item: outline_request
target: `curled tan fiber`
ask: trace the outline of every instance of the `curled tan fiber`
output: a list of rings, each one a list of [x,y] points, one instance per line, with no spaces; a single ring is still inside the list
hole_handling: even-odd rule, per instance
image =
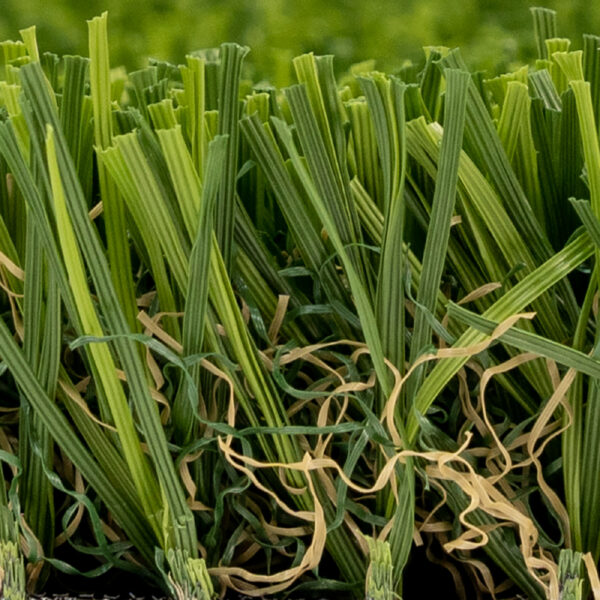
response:
[[[388,430],[395,445],[402,448],[403,443],[395,422],[396,408],[402,387],[415,370],[421,365],[428,362],[446,359],[470,357],[485,350],[521,319],[532,319],[536,314],[530,312],[515,314],[502,321],[486,339],[482,341],[467,347],[461,347],[443,348],[433,353],[424,354],[417,359],[402,378],[399,372],[387,359],[386,364],[393,374],[394,378],[394,385],[384,407],[383,413]]]
[[[225,585],[252,597],[259,597],[284,590],[319,563],[324,550],[327,532],[323,508],[316,495],[314,476],[319,478],[328,497],[335,501],[335,478],[341,480],[353,495],[369,496],[389,485],[395,493],[395,467],[409,457],[417,457],[427,462],[426,474],[433,482],[454,481],[468,498],[468,506],[458,517],[465,531],[456,539],[446,542],[443,546],[447,552],[474,550],[486,544],[492,530],[501,527],[515,527],[526,566],[553,599],[556,592],[556,564],[539,550],[538,533],[532,520],[509,499],[510,488],[498,490],[508,469],[515,467],[503,449],[500,438],[496,435],[494,449],[503,460],[500,472],[485,478],[475,470],[464,455],[470,450],[471,434],[466,435],[462,446],[454,452],[435,451],[419,452],[406,449],[397,417],[397,403],[403,386],[413,370],[424,362],[471,356],[484,350],[520,319],[531,319],[534,313],[522,313],[510,317],[498,325],[491,336],[479,343],[464,348],[444,348],[420,358],[404,377],[389,361],[385,361],[393,377],[394,385],[380,418],[397,450],[390,456],[386,456],[367,484],[357,484],[329,454],[336,435],[331,433],[317,435],[315,446],[301,445],[305,452],[301,460],[292,463],[264,462],[245,456],[234,447],[234,436],[219,436],[218,449],[233,468],[247,477],[254,489],[297,522],[283,528],[263,515],[258,506],[254,510],[264,530],[272,541],[286,535],[311,536],[299,564],[276,573],[264,574],[242,566],[259,552],[260,548],[245,531],[245,540],[232,565],[211,567],[209,571]],[[320,398],[294,404],[292,410],[299,410],[308,405],[314,405],[316,426],[344,423],[347,417],[349,395],[373,387],[376,380],[347,382],[344,367],[334,368],[320,352],[341,345],[353,348],[351,360],[355,362],[369,351],[365,344],[347,339],[294,349],[281,355],[279,364],[284,365],[300,360],[311,363],[328,375],[331,379],[319,382],[319,389],[328,395]],[[311,497],[312,510],[300,510],[290,505],[262,482],[258,470],[275,470],[281,483],[291,495],[305,493]],[[494,430],[485,410],[485,387],[493,376],[534,357],[524,355],[480,375],[484,376],[480,405],[484,418],[480,419],[480,428]],[[233,382],[209,361],[205,359],[201,365],[215,374],[220,382],[228,386],[227,424],[235,428],[237,409]],[[157,322],[142,314],[143,324],[149,326],[147,331],[180,353],[182,347],[166,336]],[[479,527],[469,521],[469,514],[479,508],[499,521],[495,525]],[[490,574],[482,571],[479,565],[471,562],[471,567],[480,573],[482,587],[497,593],[507,584],[495,585]],[[290,470],[304,474],[305,488],[292,487],[286,475]],[[434,523],[433,517],[425,520],[424,529],[442,535],[449,525]],[[189,495],[188,503],[193,504],[196,491],[182,470],[182,479]],[[359,526],[347,516],[345,524],[358,540],[361,535]],[[555,431],[546,423],[540,423],[539,436],[546,436]],[[186,466],[198,457],[191,454],[180,463]],[[392,525],[391,521],[378,535],[384,538]],[[463,392],[468,392],[467,381],[463,378]],[[539,444],[534,442],[532,452],[540,451]],[[528,438],[523,438],[520,444],[526,444]],[[282,558],[289,555],[282,550]]]
[[[496,475],[491,482],[481,478],[479,484],[487,492],[481,495],[477,489],[471,489],[463,482],[462,488],[472,500],[470,506],[461,516],[461,520],[467,528],[467,532],[453,543],[448,544],[447,549],[457,548],[466,549],[464,542],[468,540],[468,546],[473,544],[472,540],[475,534],[481,534],[481,540],[486,542],[486,535],[484,531],[469,524],[464,517],[477,506],[498,518],[509,517],[505,521],[519,526],[523,542],[521,547],[529,570],[532,574],[546,589],[549,597],[556,597],[557,591],[556,564],[541,553],[537,558],[533,553],[533,548],[537,539],[537,531],[531,519],[518,510],[504,497],[492,488],[492,484],[501,480],[511,468],[509,453],[503,447],[486,415],[486,427],[494,434],[495,440],[505,459],[505,467],[500,476]],[[556,390],[555,393],[534,425],[534,431],[524,438],[530,450],[531,462],[535,463],[539,454],[552,436],[544,441],[543,445],[537,452],[533,452],[536,441],[543,435],[552,433],[556,428],[548,426],[549,417],[562,399],[572,380],[572,375],[568,374]],[[533,313],[512,316],[497,327],[493,335],[484,342],[467,349],[449,349],[423,358],[421,362],[442,358],[479,352],[521,318],[533,318]],[[483,379],[483,394],[487,383],[494,374],[502,372],[539,357],[532,354],[518,356],[504,364],[488,370]],[[399,392],[403,383],[410,375],[410,371],[402,380],[395,372],[395,387],[386,407],[387,429],[393,432],[395,428],[393,403]],[[537,467],[538,481],[543,491],[565,522],[564,508],[554,493],[543,480],[538,463]],[[439,461],[436,476],[453,480],[455,477],[446,475],[440,467],[443,463]],[[489,498],[483,505],[475,501],[477,495]],[[536,574],[540,569],[548,574],[545,582]],[[429,468],[429,474],[435,473],[434,468]],[[472,471],[471,476],[475,478],[476,474]],[[396,441],[400,439],[396,431]],[[482,406],[485,412],[485,401]],[[558,435],[560,430],[553,434]]]
[[[138,313],[137,318],[145,328],[145,334],[150,335],[151,334],[177,353],[182,355],[183,351],[183,346],[162,328],[159,323],[162,317],[166,316],[173,317],[182,316],[184,313],[158,313],[152,317],[151,317],[143,310]]]
[[[71,401],[79,407],[89,419],[101,427],[106,429],[116,434],[117,430],[115,427],[104,422],[93,414],[85,401],[81,396],[77,388],[63,379],[58,379],[58,384],[59,390],[63,393],[65,398]]]
[[[243,461],[239,463],[232,459],[232,455],[240,456],[228,447],[226,442],[219,438],[219,445],[232,465],[249,477],[256,487],[273,498],[285,510],[294,517],[313,523],[313,533],[311,542],[305,552],[299,565],[272,575],[261,575],[239,567],[217,567],[209,569],[210,574],[219,577],[226,577],[233,588],[254,597],[277,593],[290,585],[295,581],[305,572],[314,568],[319,564],[325,545],[327,527],[323,508],[319,501],[311,477],[306,477],[308,489],[314,506],[314,511],[296,511],[289,508],[278,498],[276,494],[261,484],[250,469],[243,465]],[[244,582],[270,584],[260,589],[242,589],[237,586],[234,578],[242,578]],[[288,467],[289,466],[275,463],[267,463],[264,467],[269,468],[276,466]],[[308,470],[300,468],[304,473],[308,475]],[[305,459],[310,457],[306,454]]]
[[[289,295],[279,295],[276,310],[270,325],[267,335],[272,344],[276,344],[281,327],[286,314],[290,298]]]
[[[0,250],[0,265],[7,271],[17,279],[24,282],[25,277],[25,273],[22,268],[15,263],[4,253]]]
[[[584,554],[583,559],[588,575],[588,577],[593,595],[595,600],[600,600],[600,580],[596,564],[592,555],[589,551],[588,553]]]
[[[4,268],[0,268],[0,286],[6,293],[11,309],[11,313],[16,334],[21,341],[24,340],[24,330],[19,308],[16,301],[24,297],[23,295],[17,294],[12,291],[8,282],[6,272]]]
[[[72,517],[66,529],[65,529],[55,537],[54,547],[59,547],[72,537],[79,527],[83,518],[85,512],[85,508],[84,504],[80,502],[75,513]],[[75,482],[74,489],[79,494],[84,495],[85,489],[82,476],[78,470],[75,470]]]
[[[533,569],[547,567],[545,561],[534,557],[531,550],[537,541],[537,532],[531,520],[513,507],[504,495],[470,469],[467,462],[462,459],[461,469],[468,468],[466,473],[450,467],[449,463],[457,461],[469,442],[470,436],[456,453],[400,451],[387,460],[378,474],[374,485],[370,487],[358,486],[347,477],[335,461],[325,456],[328,443],[319,444],[319,457],[311,456],[307,453],[301,462],[288,464],[276,463],[264,463],[241,455],[231,447],[231,438],[226,442],[220,437],[219,442],[220,448],[232,466],[245,473],[262,492],[271,496],[280,507],[290,514],[312,522],[314,518],[305,511],[296,511],[287,506],[273,493],[260,484],[251,469],[272,468],[282,471],[293,469],[304,473],[306,480],[310,481],[309,472],[320,473],[327,469],[333,469],[350,489],[361,494],[375,493],[393,480],[395,464],[409,456],[421,457],[434,464],[428,468],[428,475],[437,478],[458,481],[460,486],[470,499],[469,507],[459,517],[466,531],[459,539],[446,545],[446,550],[458,549],[465,550],[479,547],[487,542],[487,534],[484,528],[479,528],[468,522],[465,515],[479,507],[502,521],[498,526],[509,524],[516,525],[521,533],[522,549],[530,556],[529,567]],[[511,316],[498,326],[492,335],[484,341],[468,348],[443,349],[434,354],[422,357],[419,362],[472,355],[483,350],[521,318],[533,318],[532,312]],[[402,440],[395,424],[395,402],[403,385],[411,371],[403,378],[391,364],[387,363],[393,374],[395,383],[392,394],[388,400],[383,418],[399,451],[402,447]],[[295,350],[282,357],[282,362],[288,363],[300,359],[306,360],[314,353],[327,347],[348,342],[345,340],[327,344],[318,344]],[[368,354],[368,349],[364,344],[349,342],[356,350],[353,354],[354,361],[362,354]],[[319,422],[324,423],[331,402],[327,400],[320,407]],[[230,425],[234,423],[235,411],[230,409]],[[350,392],[354,383],[337,391]],[[252,593],[257,595],[262,592],[257,590]],[[331,435],[325,441],[330,442]],[[252,580],[257,580],[254,573]]]
[[[492,437],[496,446],[504,461],[504,466],[502,470],[491,478],[491,483],[495,483],[505,477],[512,470],[512,460],[508,451],[500,440],[496,432],[489,419],[485,399],[485,394],[489,381],[497,374],[502,374],[530,361],[540,357],[533,353],[527,353],[525,354],[520,354],[501,364],[486,369],[482,375],[480,382],[479,400],[483,416],[483,419],[488,431]]]

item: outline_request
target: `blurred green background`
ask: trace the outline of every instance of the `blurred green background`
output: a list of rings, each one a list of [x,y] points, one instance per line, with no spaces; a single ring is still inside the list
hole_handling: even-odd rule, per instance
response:
[[[143,66],[148,56],[181,63],[187,51],[219,45],[222,41],[237,41],[253,48],[248,61],[255,70],[254,77],[268,77],[280,84],[286,83],[290,57],[309,50],[336,55],[339,70],[367,58],[376,59],[378,68],[392,70],[400,66],[405,58],[420,60],[422,45],[461,45],[468,63],[473,67],[488,69],[505,68],[515,62],[528,59],[534,52],[529,7],[533,2],[525,0],[341,0],[140,0],[90,0],[79,3],[69,0],[2,0],[0,15],[0,35],[3,39],[16,38],[20,28],[36,24],[41,49],[62,53],[87,54],[87,27],[84,21],[108,9],[111,46],[111,61],[113,65],[123,64],[131,69]],[[572,38],[578,47],[582,33],[600,33],[600,4],[575,0],[546,0],[538,4],[558,10],[559,35]]]

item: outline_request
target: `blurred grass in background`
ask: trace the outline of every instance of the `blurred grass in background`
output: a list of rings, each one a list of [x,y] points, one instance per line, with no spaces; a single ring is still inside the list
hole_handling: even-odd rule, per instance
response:
[[[531,58],[534,53],[529,7],[533,2],[528,0],[374,0],[367,2],[352,0],[149,0],[140,3],[129,0],[92,0],[79,4],[69,0],[3,0],[0,15],[0,36],[5,39],[18,37],[18,29],[36,24],[42,49],[62,53],[87,54],[87,30],[84,21],[108,9],[112,65],[124,64],[131,70],[145,65],[139,59],[150,54],[154,57],[180,63],[188,51],[220,45],[223,41],[235,41],[252,47],[250,63],[255,70],[253,77],[267,77],[280,86],[289,82],[289,58],[306,51],[335,54],[338,70],[368,58],[376,59],[378,68],[389,70],[399,67],[405,59],[420,60],[419,49],[424,45],[461,46],[468,57],[475,57],[473,67],[484,69],[508,69],[516,62]],[[559,11],[560,35],[578,40],[580,31],[600,34],[600,5],[578,0],[540,2],[536,3]]]

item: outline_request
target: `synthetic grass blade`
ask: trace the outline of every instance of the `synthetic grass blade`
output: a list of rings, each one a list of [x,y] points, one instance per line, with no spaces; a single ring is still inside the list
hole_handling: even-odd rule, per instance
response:
[[[17,383],[35,411],[40,415],[52,436],[95,489],[136,546],[150,562],[153,558],[156,540],[136,504],[124,504],[122,495],[112,484],[104,471],[100,468],[58,407],[50,400],[27,363],[3,320],[0,320],[0,354],[15,378]]]
[[[116,292],[129,327],[133,331],[137,330],[135,295],[131,274],[132,269],[128,244],[128,238],[123,200],[119,195],[116,186],[105,171],[104,167],[100,164],[98,170],[100,189],[100,196],[103,206],[109,264]],[[101,151],[112,143],[112,117],[110,71],[107,29],[107,12],[89,21],[90,83],[94,121],[94,135],[96,148]]]
[[[20,68],[23,86],[39,122],[50,125],[56,137],[57,166],[77,241],[88,266],[98,294],[101,305],[112,333],[128,333],[128,327],[113,286],[108,265],[96,232],[88,218],[85,202],[74,168],[59,126],[55,108],[50,98],[40,66],[35,62]],[[188,550],[191,556],[196,556],[195,529],[193,519],[187,506],[167,448],[165,434],[160,421],[158,410],[149,393],[145,371],[135,346],[125,339],[117,339],[115,345],[129,384],[134,405],[147,439],[150,453],[158,474],[159,480],[167,499],[171,525],[166,544],[175,543]]]
[[[241,119],[240,126],[258,162],[274,192],[290,232],[307,267],[313,274],[318,274],[323,291],[331,305],[346,304],[347,292],[336,272],[334,263],[329,259],[329,251],[320,234],[318,222],[310,203],[307,203],[288,170],[280,149],[275,143],[270,127],[261,123],[257,114]],[[343,335],[350,335],[348,325],[336,314],[334,318]],[[302,206],[302,210],[297,209]]]
[[[218,136],[209,143],[206,165],[206,172],[197,219],[198,223],[196,237],[189,260],[189,276],[183,324],[183,354],[189,356],[202,353],[204,347],[204,331],[207,324],[207,315],[210,274],[209,268],[211,255],[214,208],[221,179],[221,167],[224,163],[227,149],[227,137]],[[186,444],[192,441],[191,436],[195,422],[194,416],[195,408],[189,405],[187,388],[189,384],[185,381],[173,407],[173,419],[175,426],[180,429],[182,443]],[[193,365],[191,375],[198,389],[200,389],[200,365]]]
[[[485,312],[483,316],[499,322],[522,310],[543,293],[587,259],[594,251],[590,238],[583,233],[515,286]],[[453,358],[440,361],[430,373],[417,393],[414,403],[414,411],[424,415],[439,393],[451,378],[469,358]],[[455,347],[467,347],[485,339],[485,335],[470,329],[456,342]],[[418,428],[416,417],[411,415],[407,427],[408,440],[413,440]]]
[[[234,44],[223,44],[220,51],[219,94],[219,102],[218,133],[228,137],[229,142],[222,182],[220,187],[218,209],[216,216],[216,232],[227,270],[231,270],[233,255],[233,243],[235,200],[235,189],[237,177],[237,161],[239,142],[239,128],[238,124],[240,115],[239,86],[243,61],[250,49]]]
[[[313,183],[322,201],[326,205],[332,221],[354,267],[364,286],[366,281],[358,245],[362,242],[359,231],[357,231],[349,185],[345,187],[343,178],[336,161],[332,156],[332,150],[328,153],[327,138],[319,134],[319,124],[311,106],[310,98],[306,87],[300,85],[287,88],[285,92],[297,130],[300,142]]]
[[[446,125],[442,139],[438,172],[430,222],[424,250],[422,273],[416,300],[417,304],[411,347],[410,359],[413,363],[423,351],[424,347],[430,344],[431,328],[427,319],[427,312],[434,312],[443,269],[450,232],[450,222],[454,209],[458,176],[458,167],[463,138],[466,110],[467,89],[471,81],[468,72],[446,69],[445,74],[447,86],[444,119]],[[409,398],[413,397],[422,380],[422,370],[418,370],[412,378],[408,391]]]
[[[187,138],[191,140],[192,156],[197,173],[202,178],[204,171],[204,157],[206,152],[205,95],[205,60],[197,56],[186,56],[187,65],[180,67],[184,85],[185,101],[188,113],[187,126]],[[171,121],[176,120],[172,106],[172,101],[167,100],[171,115]],[[164,119],[156,129],[169,129]],[[149,105],[149,109],[157,105]],[[150,114],[154,117],[154,113],[150,110]],[[173,126],[176,123],[168,123]]]
[[[555,361],[562,365],[576,369],[580,372],[595,378],[600,378],[600,361],[590,357],[584,353],[535,334],[512,327],[498,338],[507,344],[513,345],[520,350],[526,352],[532,352]],[[489,335],[493,333],[499,324],[475,314],[449,301],[448,306],[448,315],[471,327]]]
[[[584,225],[590,232],[595,243],[598,231],[598,219],[600,215],[600,147],[594,113],[590,83],[584,81],[582,51],[567,53],[556,53],[552,56],[564,73],[575,96],[580,127],[590,196],[589,205],[575,202],[573,204]],[[583,549],[591,551],[596,560],[600,554],[600,541],[589,533],[590,529],[598,526],[598,508],[600,504],[600,487],[596,479],[592,474],[600,463],[600,454],[598,450],[598,442],[597,425],[600,420],[600,411],[597,400],[600,396],[597,378],[590,382],[588,405],[583,416],[585,421],[582,453],[581,486],[581,524]],[[596,244],[595,249],[596,267],[600,260],[600,249]],[[597,356],[598,351],[596,346],[592,355]],[[596,278],[600,277],[596,268]]]
[[[24,352],[29,363],[35,370],[49,397],[54,398],[56,394],[61,348],[61,307],[59,289],[52,274],[44,275],[43,268],[45,261],[39,258],[44,255],[33,219],[29,219],[28,226],[32,234],[26,250],[26,276],[24,309]],[[26,521],[42,545],[43,550],[48,556],[52,556],[55,533],[54,512],[55,508],[52,487],[43,471],[42,460],[33,449],[33,444],[37,444],[46,461],[51,463],[53,455],[53,443],[43,422],[32,410],[27,400],[23,398],[19,416],[20,433],[19,448],[23,466],[23,479],[20,491]]]
[[[384,353],[402,373],[404,369],[405,342],[404,289],[404,279],[406,271],[406,256],[402,248],[404,231],[405,207],[403,200],[405,169],[406,171],[405,110],[404,103],[405,85],[395,79],[391,80],[381,75],[375,75],[369,78],[361,78],[360,82],[366,96],[374,128],[380,160],[382,165],[384,185],[385,228],[380,238],[381,250],[376,297],[377,317],[380,330],[383,334]]]
[[[545,41],[556,37],[556,11],[541,7],[531,7],[531,11],[533,19],[534,33],[538,51],[538,55],[540,59],[547,58],[546,46]]]
[[[495,130],[493,123],[482,98],[473,82],[469,84],[465,133],[466,143],[473,153],[473,158],[477,164],[481,163],[499,193],[514,224],[520,231],[523,238],[527,240],[533,255],[539,262],[550,259],[553,252],[548,240],[541,228],[510,164]],[[570,316],[575,320],[575,299],[567,281],[559,283]],[[439,61],[446,67],[464,69],[464,61],[458,51],[453,51]]]
[[[121,385],[116,375],[116,369],[108,347],[104,345],[91,345],[89,349],[90,359],[96,366],[100,379],[98,383],[105,399],[110,408],[110,413],[117,429],[134,483],[139,494],[143,509],[156,534],[160,533],[159,516],[160,506],[156,503],[160,497],[159,490],[142,450],[127,401]],[[99,337],[103,336],[102,328],[89,294],[82,260],[69,217],[56,156],[53,130],[49,128],[47,142],[48,167],[52,184],[56,217],[60,243],[71,286],[82,324],[84,334]]]
[[[274,126],[289,154],[297,174],[302,183],[315,211],[319,216],[331,240],[333,245],[340,257],[346,271],[362,325],[366,341],[371,353],[371,357],[380,384],[384,393],[388,394],[391,390],[390,378],[385,364],[381,339],[373,310],[367,292],[350,256],[338,232],[335,224],[324,202],[321,198],[308,173],[295,146],[290,129],[282,120],[273,119]]]

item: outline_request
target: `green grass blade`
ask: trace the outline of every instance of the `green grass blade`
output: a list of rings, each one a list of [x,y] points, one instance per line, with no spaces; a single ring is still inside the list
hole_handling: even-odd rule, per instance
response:
[[[600,123],[600,37],[594,35],[584,34],[583,39],[584,43],[583,54],[584,79],[590,83],[592,99],[594,110],[594,115],[596,123]]]
[[[499,322],[522,310],[538,297],[568,274],[593,254],[594,249],[588,234],[582,234],[516,285],[485,312],[483,316]],[[424,415],[443,388],[468,359],[468,357],[441,360],[432,370],[417,393],[414,404],[414,410]],[[466,347],[485,339],[485,335],[470,329],[453,346],[458,347]],[[418,429],[416,417],[410,417],[407,427],[407,434],[410,440],[414,439]]]
[[[160,530],[158,526],[159,520],[157,500],[160,496],[153,476],[142,450],[128,404],[120,382],[117,377],[115,366],[108,347],[104,345],[91,345],[89,349],[90,357],[97,369],[100,379],[97,383],[101,386],[117,429],[126,459],[144,511],[156,532]],[[100,337],[104,334],[91,299],[82,259],[68,214],[64,191],[57,162],[53,131],[49,129],[47,142],[48,166],[52,184],[60,244],[73,293],[82,324],[83,334]]]
[[[184,85],[185,99],[185,105],[187,109],[186,132],[192,148],[192,156],[197,173],[202,178],[204,171],[204,156],[206,152],[205,97],[205,60],[197,56],[186,56],[186,66],[180,67]],[[156,129],[168,128],[163,126]]]
[[[43,274],[44,263],[42,246],[36,232],[33,219],[28,219],[28,244],[26,248],[25,283],[23,310],[24,341],[23,349],[26,360],[34,370],[49,396],[54,398],[60,357],[61,332],[60,327],[61,314],[60,299],[55,282]],[[52,488],[43,471],[40,459],[32,449],[32,438],[36,441],[47,460],[51,461],[53,453],[52,441],[43,422],[32,410],[26,398],[23,397],[19,414],[19,454],[23,469],[23,477],[19,489],[21,502],[26,521],[41,544],[46,555],[52,556],[55,531],[54,516],[54,500]],[[44,294],[47,290],[47,303],[44,307]]]
[[[152,217],[152,212],[147,211],[135,181],[119,149],[114,146],[99,153],[99,158],[103,163],[119,188],[134,222],[143,238],[143,247],[148,255],[143,259],[152,272],[160,305],[163,311],[173,313],[177,312],[178,308],[175,298],[175,292],[172,288],[160,240],[156,233],[156,222]],[[163,325],[168,334],[178,341],[181,337],[181,333],[178,320],[171,318],[165,318]]]
[[[274,192],[290,232],[306,266],[314,273],[319,273],[324,291],[330,303],[345,302],[347,295],[342,283],[336,273],[332,261],[328,261],[329,253],[322,239],[312,210],[305,209],[306,203],[286,167],[283,157],[273,138],[268,126],[262,124],[257,115],[241,119],[241,128],[249,143],[258,162]]]
[[[90,61],[86,58],[75,56],[68,56],[64,58],[65,70],[62,98],[60,104],[60,117],[67,144],[80,172],[80,154],[85,152],[85,148],[81,148],[81,137],[80,133],[83,126],[82,121],[86,79]]]
[[[525,331],[512,327],[499,338],[504,342],[515,347],[524,352],[531,352],[555,361],[559,364],[575,369],[582,373],[596,378],[600,377],[600,362],[580,351],[558,343],[533,333]],[[490,336],[499,324],[498,322],[489,320],[449,301],[448,306],[448,315],[473,328]]]
[[[574,549],[583,551],[582,510],[583,499],[581,482],[584,469],[582,461],[584,442],[583,438],[584,416],[584,378],[579,374],[569,390],[568,401],[571,405],[572,415],[571,420],[565,412],[563,422],[570,427],[562,434],[563,477],[565,492],[565,503],[569,516],[569,521]],[[591,312],[596,289],[595,277],[593,273],[581,307],[580,315],[573,338],[573,348],[583,351],[586,341],[587,327]]]
[[[230,271],[233,263],[233,243],[235,200],[237,173],[237,161],[239,145],[239,122],[240,112],[239,91],[242,63],[250,49],[234,44],[222,44],[220,54],[218,134],[228,136],[229,146],[226,159],[226,167],[223,172],[223,181],[220,188],[219,201],[216,222],[216,232],[227,270]]]
[[[304,86],[292,86],[285,91],[307,164],[308,168],[316,189],[326,205],[343,244],[347,246],[360,244],[362,240],[359,233],[356,229],[351,207],[351,201],[348,197],[349,188],[345,187],[341,172],[336,160],[332,156],[333,152],[328,152],[326,141],[319,132],[319,124],[316,116],[313,112],[308,94]],[[348,251],[350,257],[354,264],[356,272],[366,284],[364,268],[359,249],[356,245]]]
[[[113,181],[108,176],[101,164],[98,168],[98,174],[106,233],[108,257],[112,279],[127,323],[132,331],[137,331],[139,325],[136,319],[137,310],[133,283],[131,275],[132,271],[124,206]],[[99,149],[107,148],[112,143],[112,117],[110,71],[107,28],[107,12],[100,16],[88,21],[90,60],[90,85],[93,109],[95,146]]]
[[[140,198],[144,201],[147,217],[147,221],[152,227],[152,233],[159,242],[175,279],[182,293],[186,294],[187,278],[187,259],[182,242],[183,233],[179,229],[170,213],[168,205],[151,165],[145,156],[141,141],[136,132],[115,137],[114,143],[130,173]]]
[[[538,263],[548,259],[554,254],[549,242],[536,218],[519,182],[509,163],[495,130],[494,125],[485,105],[474,83],[470,84],[468,93],[467,114],[465,130],[465,138],[473,158],[478,166],[484,167],[497,190],[513,222],[529,245],[532,254]],[[576,306],[574,297],[568,282],[564,281],[558,285],[564,298],[570,318],[575,321]],[[441,64],[447,67],[464,69],[464,62],[458,51],[453,51],[441,60]]]
[[[390,376],[385,365],[383,350],[377,323],[367,290],[364,287],[363,282],[355,269],[354,264],[330,214],[328,209],[316,188],[295,146],[289,126],[281,120],[273,119],[276,130],[290,156],[296,172],[304,187],[314,208],[328,233],[333,245],[339,256],[345,269],[353,295],[359,317],[361,321],[366,342],[369,348],[377,377],[384,394],[388,394],[391,390],[391,383]]]
[[[34,409],[40,416],[52,436],[99,494],[117,520],[137,547],[151,557],[155,543],[155,539],[137,506],[125,504],[120,493],[113,486],[103,470],[97,464],[57,406],[50,400],[23,356],[4,321],[0,319],[0,353],[21,389]]]
[[[404,180],[406,165],[406,151],[404,117],[404,102],[405,86],[397,80],[391,80],[377,75],[370,78],[361,78],[361,84],[366,96],[370,112],[373,120],[379,155],[383,173],[385,199],[383,203],[386,213],[382,235],[380,239],[381,249],[376,297],[376,312],[379,328],[383,335],[382,341],[384,354],[402,373],[404,369],[405,343],[404,286],[406,267],[406,258],[403,251],[397,251],[403,246],[405,207],[403,202]]]
[[[532,7],[530,10],[532,14],[534,32],[538,53],[540,59],[548,58],[545,41],[556,37],[556,11],[547,8],[539,7]]]
[[[179,202],[180,208],[188,235],[191,240],[195,239],[198,221],[198,214],[201,207],[202,187],[201,178],[195,169],[181,132],[181,127],[177,125],[170,129],[160,129],[156,132],[162,148]]]
[[[583,80],[584,75],[581,51],[568,53],[556,53],[552,56],[564,73],[575,96],[590,195],[590,203],[573,202],[573,205],[597,245],[597,241],[600,212],[600,149],[590,83]],[[600,410],[597,405],[600,391],[596,378],[590,382],[588,402],[584,415],[584,422],[581,479],[581,497],[583,501],[581,508],[581,526],[583,547],[592,552],[596,560],[600,555],[600,540],[589,532],[599,526],[598,510],[600,506],[600,488],[595,474],[600,464],[600,453],[598,449],[598,425],[600,421]],[[600,260],[600,247],[596,246],[595,258],[597,266]],[[600,281],[600,274],[596,268],[597,286]],[[596,347],[594,355],[599,353]]]
[[[72,161],[61,133],[55,109],[49,96],[39,65],[32,63],[21,68],[20,74],[25,92],[39,121],[50,125],[55,132],[57,160],[69,212],[80,249],[89,267],[110,332],[120,334],[129,332],[126,320],[120,306],[118,297],[113,286],[107,261],[100,244],[97,233],[88,219],[85,203]],[[191,556],[196,556],[196,536],[192,515],[185,501],[182,489],[169,454],[157,407],[150,395],[147,384],[145,369],[141,361],[136,347],[126,339],[118,339],[114,344],[127,377],[133,402],[148,444],[149,450],[170,510],[171,526],[170,532],[175,543],[188,550]]]
[[[222,174],[221,169],[226,157],[227,145],[227,137],[217,136],[209,144],[206,162],[206,173],[199,211],[196,237],[189,260],[188,290],[185,305],[183,324],[183,349],[184,355],[200,354],[204,348],[204,332],[206,325],[209,289],[211,245],[213,226],[214,210]],[[187,386],[189,382],[185,381],[173,407],[173,423],[180,431],[182,441],[186,444],[192,441],[191,436],[195,422],[193,413],[194,407],[189,406]],[[199,390],[200,388],[200,365],[195,365],[190,372]]]
[[[426,239],[421,277],[417,298],[417,307],[411,347],[410,359],[413,363],[425,347],[430,344],[431,328],[426,318],[425,311],[434,312],[438,290],[440,286],[450,231],[450,222],[454,209],[458,176],[458,167],[463,138],[466,110],[467,89],[470,82],[470,76],[466,72],[450,69],[445,71],[447,86],[444,119],[446,125],[441,144],[438,174],[432,208],[431,218]],[[412,378],[412,385],[408,387],[410,398],[420,386],[421,376],[417,375]]]

